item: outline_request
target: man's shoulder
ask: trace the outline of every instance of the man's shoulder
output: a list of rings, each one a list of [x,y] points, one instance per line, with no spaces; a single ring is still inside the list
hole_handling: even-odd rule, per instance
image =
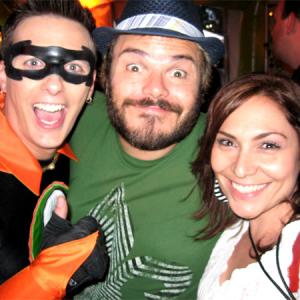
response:
[[[85,144],[89,143],[89,141],[102,132],[108,126],[110,126],[109,120],[107,115],[106,104],[106,99],[104,94],[98,91],[96,91],[93,98],[93,102],[85,107],[80,116],[72,132],[70,141],[72,148],[74,147],[76,155],[78,155],[78,151],[77,146]]]
[[[92,103],[95,102],[99,101],[100,100],[105,102],[106,101],[106,97],[104,93],[98,90],[95,90],[93,98],[94,99]]]
[[[198,141],[198,140],[202,135],[204,131],[206,122],[206,115],[205,113],[201,113],[193,129],[188,136],[187,139],[191,141],[191,142]]]
[[[203,131],[205,126],[207,117],[206,113],[201,112],[200,116],[197,122],[197,124],[198,128],[199,128]]]
[[[93,98],[93,102],[87,105],[86,106],[83,110],[78,120],[75,130],[76,131],[78,127],[80,128],[84,126],[93,126],[93,127],[101,121],[102,123],[106,117],[106,98],[104,94],[98,91],[97,90],[94,94]]]
[[[93,100],[91,104],[86,105],[86,107],[83,112],[83,117],[88,114],[92,114],[96,115],[100,112],[106,112],[106,96],[101,92],[97,90],[94,93]]]

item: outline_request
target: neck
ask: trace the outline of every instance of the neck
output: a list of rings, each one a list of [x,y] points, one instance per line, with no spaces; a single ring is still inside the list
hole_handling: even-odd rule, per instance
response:
[[[261,246],[272,244],[277,242],[278,238],[281,233],[283,228],[289,221],[293,213],[292,205],[288,202],[283,202],[278,205],[269,211],[265,213],[257,218],[250,220],[251,233],[255,242],[259,240],[261,241]]]
[[[43,152],[39,151],[35,151],[32,149],[30,149],[30,150],[32,154],[36,159],[40,161],[44,160],[48,160],[52,159],[55,155],[56,154],[56,150],[51,149],[42,151]]]
[[[45,160],[44,163],[40,162],[41,163],[43,172],[45,172],[49,170],[54,170],[56,167],[56,165],[59,155],[58,151],[49,162],[45,165]]]
[[[169,153],[175,146],[175,144],[172,145],[163,149],[157,150],[142,150],[135,147],[130,144],[124,139],[120,136],[120,142],[124,151],[129,155],[137,159],[142,160],[148,161],[151,160],[155,160],[163,157]]]

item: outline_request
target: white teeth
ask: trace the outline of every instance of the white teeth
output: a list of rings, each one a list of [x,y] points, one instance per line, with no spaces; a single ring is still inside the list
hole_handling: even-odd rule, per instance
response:
[[[32,106],[35,108],[49,112],[55,112],[63,110],[65,106],[61,104],[57,104],[41,103],[37,103]]]
[[[232,182],[232,187],[241,193],[249,193],[257,191],[263,189],[266,185],[267,184],[253,185],[241,185],[234,182]]]
[[[54,121],[41,120],[41,122],[45,124],[50,126],[58,122],[56,120]]]

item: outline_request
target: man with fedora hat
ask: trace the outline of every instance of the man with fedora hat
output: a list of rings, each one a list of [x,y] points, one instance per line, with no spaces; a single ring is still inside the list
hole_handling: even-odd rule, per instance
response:
[[[80,164],[72,164],[68,198],[71,208],[72,222],[89,213],[102,225],[110,258],[110,267],[105,281],[85,289],[79,298],[86,299],[195,299],[197,287],[215,240],[197,241],[196,236],[207,221],[196,221],[193,216],[201,201],[201,194],[196,185],[196,181],[190,170],[190,164],[194,160],[199,138],[203,130],[205,119],[200,114],[201,100],[209,83],[211,64],[216,64],[223,55],[223,43],[216,39],[204,37],[198,13],[199,8],[190,1],[172,0],[130,0],[115,28],[101,27],[94,30],[94,38],[99,52],[104,56],[101,78],[106,97],[98,93],[93,104],[85,110],[72,137],[71,143],[79,157]]]

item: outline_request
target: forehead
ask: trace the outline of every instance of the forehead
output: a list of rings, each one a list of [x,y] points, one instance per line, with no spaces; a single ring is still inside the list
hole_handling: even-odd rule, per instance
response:
[[[241,131],[241,135],[246,135],[251,132],[258,131],[286,131],[292,133],[292,132],[296,133],[296,131],[290,123],[288,122],[287,117],[283,109],[275,101],[270,98],[266,96],[260,95],[255,96],[251,97],[247,100],[239,107],[228,116],[221,127],[222,129],[229,128],[235,128],[234,130],[237,132]]]
[[[142,50],[147,56],[160,59],[163,58],[178,56],[190,56],[194,61],[198,61],[202,58],[199,46],[195,43],[191,41],[175,38],[159,36],[143,35],[133,35],[129,34],[127,35],[120,35],[117,39],[114,49],[114,54],[118,54],[117,55],[126,49],[133,49]]]
[[[81,46],[85,46],[89,48],[94,52],[94,46],[87,30],[79,23],[60,16],[46,15],[41,16],[35,16],[26,18],[19,23],[14,32],[12,37],[13,43],[26,40],[31,40],[33,45],[46,47],[51,46],[57,46],[73,50],[81,50]]]

